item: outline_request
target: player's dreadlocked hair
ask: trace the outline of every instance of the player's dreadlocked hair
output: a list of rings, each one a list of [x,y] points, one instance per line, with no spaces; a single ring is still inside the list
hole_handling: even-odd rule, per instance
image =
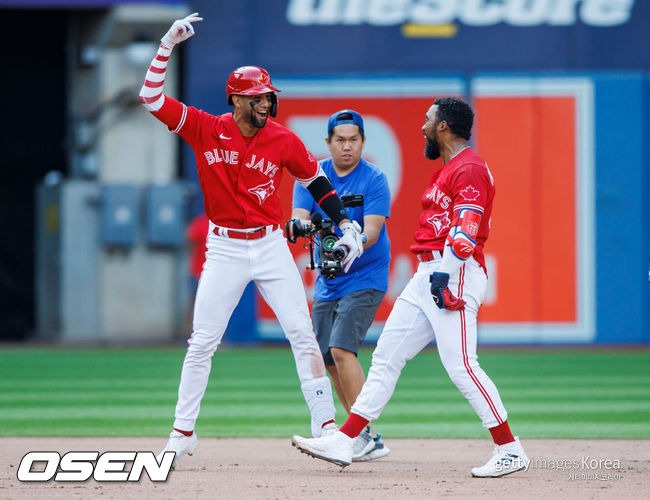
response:
[[[467,140],[470,139],[473,122],[474,114],[470,106],[461,99],[453,97],[436,98],[433,104],[438,106],[436,117],[438,122],[445,121],[454,134]]]

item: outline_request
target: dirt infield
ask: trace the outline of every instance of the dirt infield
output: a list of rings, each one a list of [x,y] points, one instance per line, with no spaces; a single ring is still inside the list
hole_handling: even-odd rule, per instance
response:
[[[470,467],[484,464],[491,452],[491,444],[485,440],[386,439],[391,454],[375,462],[355,463],[345,469],[308,457],[291,446],[289,439],[222,439],[200,438],[198,448],[193,457],[184,457],[166,483],[152,483],[145,474],[139,483],[98,483],[92,479],[84,483],[20,483],[17,478],[17,470],[22,457],[29,451],[117,451],[158,450],[164,445],[165,439],[139,438],[1,438],[0,443],[0,498],[20,499],[29,498],[67,499],[74,498],[205,498],[238,499],[244,498],[277,499],[314,497],[378,499],[459,497],[512,498],[650,498],[650,440],[527,440],[523,442],[531,461],[530,469],[497,479],[470,478]]]

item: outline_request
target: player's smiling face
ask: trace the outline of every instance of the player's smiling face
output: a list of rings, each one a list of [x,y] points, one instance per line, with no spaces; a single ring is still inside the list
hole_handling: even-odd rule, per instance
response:
[[[271,96],[271,92],[263,94],[250,96],[241,95],[236,97],[240,97],[242,117],[252,126],[258,128],[262,128],[264,127],[269,116],[273,104]]]
[[[436,116],[438,105],[432,105],[427,112],[425,116],[425,125],[421,128],[426,139],[426,144],[424,153],[425,157],[432,160],[436,160],[441,156],[440,147],[437,134],[436,125],[437,125]]]
[[[328,148],[332,157],[335,167],[339,170],[345,171],[354,168],[359,163],[365,142],[365,137],[362,137],[358,126],[353,124],[343,124],[334,127],[331,138],[327,140]]]

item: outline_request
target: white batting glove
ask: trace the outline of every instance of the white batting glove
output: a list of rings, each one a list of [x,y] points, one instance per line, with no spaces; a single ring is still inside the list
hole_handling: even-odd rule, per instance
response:
[[[171,27],[161,40],[162,44],[171,49],[177,44],[186,40],[195,34],[195,32],[192,23],[201,21],[204,19],[199,16],[197,12],[195,12],[182,19],[174,21]]]
[[[355,259],[361,256],[363,252],[363,242],[360,225],[355,221],[351,222],[343,223],[338,226],[344,235],[334,244],[333,249],[340,247],[345,247],[346,251],[346,255],[341,262],[344,264],[344,272],[347,272]]]

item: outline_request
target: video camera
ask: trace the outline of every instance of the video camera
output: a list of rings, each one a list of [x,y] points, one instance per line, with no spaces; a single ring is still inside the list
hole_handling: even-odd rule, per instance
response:
[[[309,242],[310,262],[309,269],[313,270],[317,268],[326,279],[333,279],[343,271],[342,260],[348,255],[345,247],[334,248],[335,243],[340,239],[333,229],[333,222],[329,219],[324,219],[320,213],[313,213],[309,224],[303,224],[300,219],[294,219],[287,221],[285,229],[288,241],[294,243],[301,237],[307,238]],[[341,196],[344,207],[357,207],[363,205],[363,194]],[[316,265],[314,258],[314,236],[319,233],[320,240],[318,246],[319,261]]]

